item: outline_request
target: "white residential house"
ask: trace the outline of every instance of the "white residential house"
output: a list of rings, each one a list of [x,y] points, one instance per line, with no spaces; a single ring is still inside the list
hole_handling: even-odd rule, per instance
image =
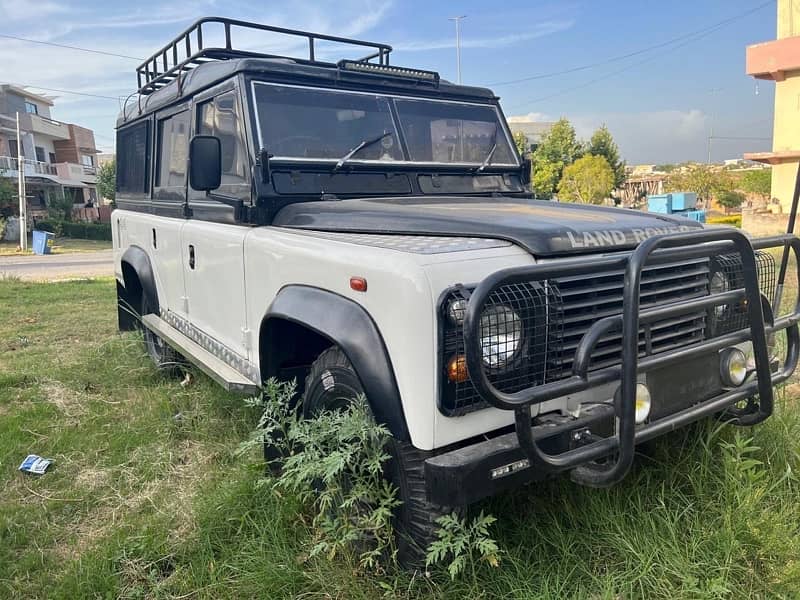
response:
[[[50,114],[55,102],[49,97],[33,93],[22,87],[9,84],[0,84],[0,176],[17,180],[20,167],[24,170],[30,213],[35,216],[46,211],[48,200],[57,194],[63,194],[72,199],[75,206],[86,206],[97,202],[96,179],[96,156],[98,152],[92,130],[53,119]],[[19,114],[22,146],[22,158],[18,157],[16,126],[17,113]]]

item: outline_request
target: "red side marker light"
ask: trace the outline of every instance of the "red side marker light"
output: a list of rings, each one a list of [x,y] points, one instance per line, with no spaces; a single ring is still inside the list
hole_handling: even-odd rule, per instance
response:
[[[367,280],[362,277],[350,277],[350,286],[352,290],[359,292],[367,292]]]

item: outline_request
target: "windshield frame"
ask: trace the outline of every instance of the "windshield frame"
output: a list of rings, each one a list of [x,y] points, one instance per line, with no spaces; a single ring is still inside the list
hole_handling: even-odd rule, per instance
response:
[[[494,170],[518,170],[521,165],[518,152],[503,114],[496,103],[463,100],[434,98],[422,95],[390,93],[378,90],[366,91],[313,85],[306,85],[251,79],[250,84],[251,100],[253,109],[252,113],[255,121],[255,135],[258,149],[264,144],[263,136],[256,92],[257,85],[311,90],[336,94],[352,94],[385,97],[389,103],[391,118],[395,131],[400,139],[404,157],[407,151],[407,146],[402,124],[398,120],[398,113],[394,101],[396,99],[467,105],[493,109],[499,127],[508,146],[510,154],[514,162],[506,163],[492,163],[483,171],[488,173]],[[385,168],[396,166],[416,166],[473,170],[482,164],[478,161],[470,162],[451,162],[407,160],[391,160],[361,159],[354,157],[347,161],[347,165],[379,165]],[[318,164],[337,164],[338,158],[323,158],[284,156],[271,156],[270,161],[293,163]]]

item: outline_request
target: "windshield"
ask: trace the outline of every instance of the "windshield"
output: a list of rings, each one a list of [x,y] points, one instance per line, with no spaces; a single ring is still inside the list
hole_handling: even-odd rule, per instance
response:
[[[497,143],[492,158],[492,164],[515,164],[512,152],[499,123],[495,107],[433,101],[396,99],[396,105],[403,133],[408,147],[411,160],[417,162],[469,163],[481,165]]]
[[[293,87],[255,82],[253,87],[262,146],[276,159],[308,159],[340,161],[355,149],[364,144],[347,162],[382,161],[482,165],[490,155],[489,165],[516,166],[516,160],[495,106],[399,98],[379,95]],[[398,126],[392,113],[392,103],[395,108],[407,151],[400,144]]]

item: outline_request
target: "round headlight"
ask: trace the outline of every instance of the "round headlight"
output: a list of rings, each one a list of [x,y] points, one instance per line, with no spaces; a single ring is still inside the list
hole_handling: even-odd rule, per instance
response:
[[[480,330],[483,361],[486,366],[493,368],[501,367],[511,360],[522,346],[523,330],[522,320],[516,312],[507,306],[496,305],[486,308],[480,319]]]
[[[741,385],[747,377],[748,371],[747,358],[744,352],[738,348],[734,347],[730,347],[722,351],[720,355],[720,375],[724,384],[730,387],[737,387]]]
[[[728,279],[721,271],[716,271],[711,277],[709,285],[710,294],[716,294],[725,292],[730,289],[730,285]],[[728,308],[726,304],[722,304],[714,307],[714,316],[720,318],[723,316],[727,308]]]

